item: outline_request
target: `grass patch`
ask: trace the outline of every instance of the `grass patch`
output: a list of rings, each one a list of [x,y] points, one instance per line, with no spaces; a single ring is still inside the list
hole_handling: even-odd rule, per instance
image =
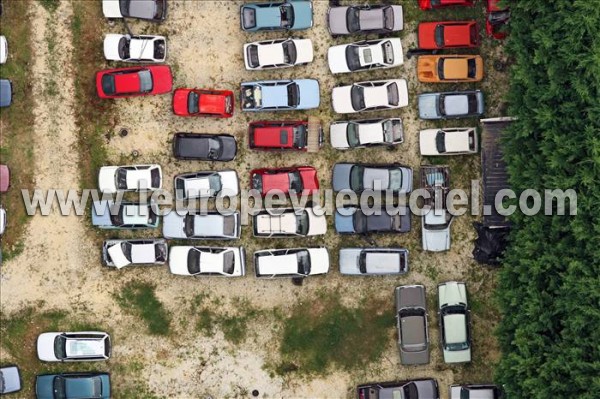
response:
[[[58,8],[59,4],[59,0],[37,0],[47,11],[53,13]]]
[[[115,295],[117,301],[121,308],[127,312],[131,313],[142,319],[146,323],[149,333],[155,335],[168,335],[170,331],[171,318],[164,306],[158,299],[155,294],[155,287],[151,284],[139,282],[130,282],[122,289],[121,293]]]
[[[7,212],[7,233],[2,238],[2,247],[3,259],[7,260],[16,256],[23,251],[22,237],[29,219],[21,197],[21,189],[31,190],[33,186],[33,174],[34,158],[33,153],[34,119],[31,113],[31,108],[34,101],[30,86],[31,82],[32,49],[31,44],[31,19],[28,12],[30,0],[5,2],[2,19],[6,22],[0,24],[0,34],[6,36],[9,48],[9,57],[6,63],[0,66],[0,77],[11,80],[13,84],[13,103],[9,108],[0,108],[0,163],[8,165],[11,171],[11,187],[9,191],[1,195],[1,201]]]
[[[291,316],[284,320],[280,350],[283,361],[274,369],[277,374],[296,372],[307,374],[325,374],[331,365],[345,370],[363,368],[369,363],[378,359],[388,345],[394,321],[393,308],[389,302],[377,301],[363,304],[355,309],[342,305],[338,297],[331,293],[326,293],[311,301],[299,304],[291,310]]]

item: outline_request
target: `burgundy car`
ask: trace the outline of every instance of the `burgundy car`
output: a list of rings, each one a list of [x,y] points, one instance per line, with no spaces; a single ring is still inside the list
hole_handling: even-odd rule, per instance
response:
[[[0,192],[7,192],[10,186],[10,171],[7,165],[0,165]]]
[[[486,7],[486,33],[496,39],[503,40],[507,35],[505,28],[510,18],[510,10],[507,8],[500,8],[498,5],[501,0],[487,0]]]
[[[248,129],[249,143],[249,148],[256,150],[291,150],[306,151],[308,140],[308,121],[257,121],[250,124]],[[322,128],[319,128],[319,135],[318,140],[321,144],[323,140],[323,133]]]
[[[276,190],[284,194],[310,195],[315,191],[319,189],[319,185],[316,168],[308,166],[297,166],[299,167],[281,168],[270,168],[256,169],[251,171],[251,188],[259,191],[262,196],[266,195],[271,191]]]
[[[474,0],[418,0],[419,6],[422,10],[436,9],[454,6],[474,6]]]

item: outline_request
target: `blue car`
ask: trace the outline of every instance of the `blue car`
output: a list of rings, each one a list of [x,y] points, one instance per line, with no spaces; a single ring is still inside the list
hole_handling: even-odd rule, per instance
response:
[[[136,203],[127,201],[116,203],[112,200],[102,200],[93,202],[92,207],[92,224],[97,227],[103,229],[133,229],[156,228],[159,223],[159,218],[155,211],[156,204],[152,202],[145,204]]]
[[[98,399],[110,399],[110,377],[108,373],[66,373],[60,374],[37,375],[36,380],[36,399],[77,399],[81,398]]]
[[[302,30],[311,28],[313,24],[313,14],[312,1],[308,0],[288,0],[286,1],[279,1],[259,3],[251,3],[242,5],[240,14],[242,30],[247,31],[278,30]]]
[[[13,90],[12,83],[10,80],[4,79],[0,79],[0,107],[7,107],[11,105],[12,101],[12,96]]]
[[[279,80],[248,82],[242,83],[241,88],[241,106],[243,111],[280,111],[301,110],[318,108],[320,103],[320,94],[318,81],[313,79],[299,79],[295,80]]]

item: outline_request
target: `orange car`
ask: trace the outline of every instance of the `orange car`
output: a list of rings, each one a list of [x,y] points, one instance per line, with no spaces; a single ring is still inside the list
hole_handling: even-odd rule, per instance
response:
[[[483,76],[483,61],[481,56],[477,55],[431,55],[429,56],[420,56],[418,59],[418,78],[420,82],[440,83],[465,82],[474,82],[482,80]]]

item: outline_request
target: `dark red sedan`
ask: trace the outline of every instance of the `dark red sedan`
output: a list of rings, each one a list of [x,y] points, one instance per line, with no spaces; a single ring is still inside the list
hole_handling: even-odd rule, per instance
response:
[[[96,86],[99,98],[121,98],[150,95],[155,95],[169,93],[172,89],[172,75],[170,67],[166,65],[157,65],[153,66],[147,66],[120,68],[101,71],[96,74]]]
[[[232,117],[234,106],[234,96],[233,91],[184,88],[180,88],[175,90],[173,97],[173,111],[176,115],[183,116],[195,116],[206,117],[227,118]]]
[[[281,168],[270,168],[256,169],[251,171],[251,188],[259,191],[262,196],[266,196],[271,191],[277,191],[285,194],[310,195],[315,191],[319,189],[319,185],[316,168],[308,166],[297,166],[299,167]]]
[[[478,27],[476,21],[441,21],[439,22],[428,22],[420,23],[418,27],[418,42],[419,48],[424,49],[464,48],[473,48],[479,46],[480,42]]]
[[[441,8],[455,6],[474,6],[474,0],[418,0],[419,6],[422,10],[425,10]]]
[[[486,33],[496,39],[502,40],[507,37],[506,26],[508,24],[510,17],[510,10],[507,8],[500,8],[498,5],[501,0],[487,0],[486,7],[487,16],[486,17]]]

